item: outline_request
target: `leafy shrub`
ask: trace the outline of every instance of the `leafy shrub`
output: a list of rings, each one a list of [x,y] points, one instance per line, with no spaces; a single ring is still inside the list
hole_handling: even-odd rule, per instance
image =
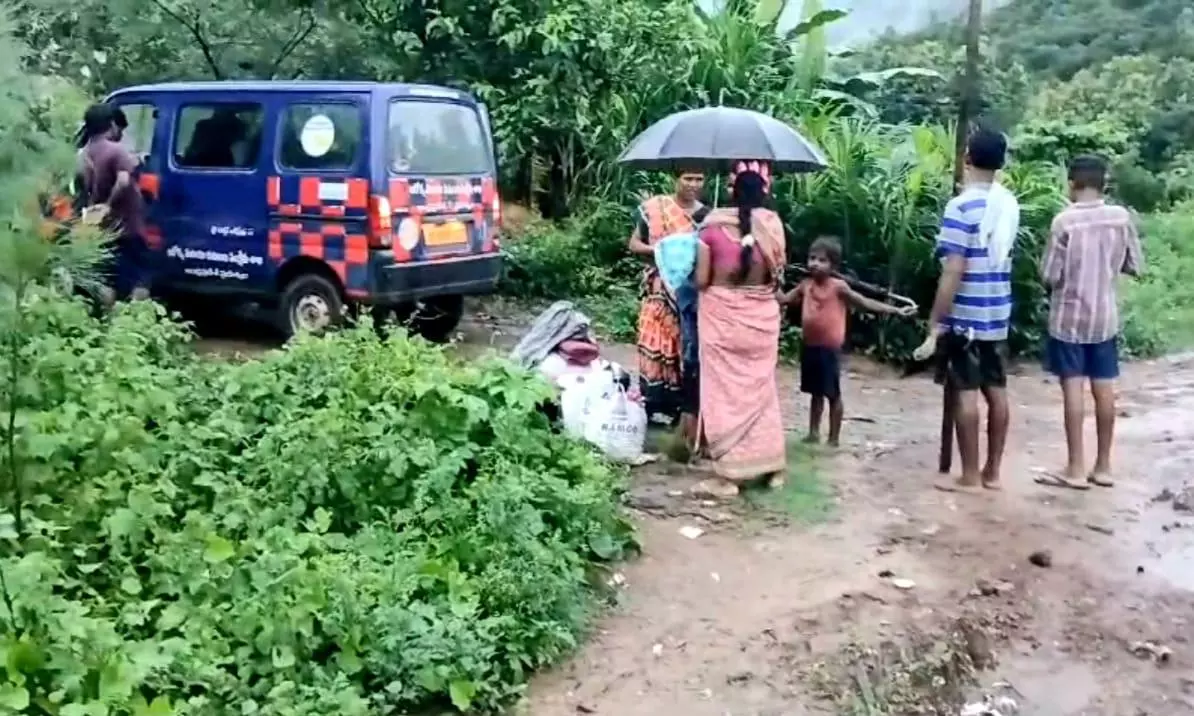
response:
[[[555,222],[538,219],[524,222],[518,235],[509,238],[505,246],[508,253],[508,261],[503,289],[507,294],[522,298],[554,300],[604,294],[614,282],[636,279],[641,271],[642,263],[629,256],[626,246],[633,224],[633,207],[607,202],[594,201],[587,204],[583,212],[571,219]]]
[[[488,709],[516,694],[531,672],[572,650],[594,604],[596,571],[634,544],[616,503],[622,477],[579,444],[553,433],[536,407],[549,390],[539,379],[499,360],[462,366],[435,347],[397,335],[383,342],[365,326],[323,339],[301,340],[285,350],[239,364],[196,359],[184,331],[153,304],[126,305],[105,323],[90,319],[82,306],[38,291],[25,304],[18,364],[25,372],[14,393],[7,383],[4,406],[15,406],[15,433],[2,433],[16,451],[17,492],[6,491],[0,512],[0,651],[7,655],[8,672],[0,681],[0,708],[28,714],[376,714],[445,707]]]
[[[604,339],[632,342],[636,337],[641,277],[644,263],[628,254],[626,243],[633,226],[633,207],[595,200],[587,205],[586,212],[573,219],[551,222],[540,219],[522,223],[520,232],[505,244],[508,258],[502,291],[513,297],[537,301],[566,299],[574,301],[592,320]]]
[[[1188,202],[1175,207],[1171,213],[1149,215],[1142,220],[1141,229],[1146,265],[1144,277],[1137,281],[1126,280],[1123,289],[1123,343],[1126,351],[1133,356],[1150,356],[1194,346],[1194,248],[1189,241],[1194,232],[1194,203]]]

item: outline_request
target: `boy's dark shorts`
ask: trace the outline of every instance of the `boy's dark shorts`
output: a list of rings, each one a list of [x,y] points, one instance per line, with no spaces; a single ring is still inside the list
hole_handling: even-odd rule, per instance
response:
[[[840,368],[840,349],[817,346],[802,345],[800,359],[801,391],[815,397],[822,397],[835,400],[841,397]]]
[[[950,333],[938,338],[936,358],[937,362],[936,379],[937,384],[949,384],[959,390],[966,391],[987,388],[1005,388],[1007,383],[1006,369],[1007,359],[1007,341],[995,341],[973,340],[964,335]]]
[[[1061,379],[1076,378],[1087,378],[1091,380],[1113,380],[1119,376],[1118,346],[1118,337],[1097,343],[1072,343],[1059,340],[1050,336],[1046,339],[1045,358],[1045,367],[1048,371]]]

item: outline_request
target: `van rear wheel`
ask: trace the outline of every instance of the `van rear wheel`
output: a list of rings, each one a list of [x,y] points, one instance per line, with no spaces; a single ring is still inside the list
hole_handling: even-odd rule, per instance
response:
[[[289,338],[300,332],[322,333],[339,324],[344,314],[344,302],[339,290],[333,282],[323,276],[313,273],[307,273],[296,277],[288,283],[281,297],[278,309],[278,324],[285,337]]]
[[[443,343],[448,341],[459,324],[463,315],[464,299],[463,295],[441,295],[423,299],[396,311],[398,319],[412,331],[433,343]]]

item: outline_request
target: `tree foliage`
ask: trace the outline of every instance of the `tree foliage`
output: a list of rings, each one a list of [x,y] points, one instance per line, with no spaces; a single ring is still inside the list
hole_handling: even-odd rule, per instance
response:
[[[1022,158],[1063,162],[1078,153],[1093,152],[1110,157],[1115,165],[1115,189],[1119,198],[1143,210],[1166,207],[1191,195],[1186,158],[1194,145],[1194,9],[1179,0],[1013,0],[986,18],[982,86],[985,114],[1013,132],[1015,150]],[[911,37],[886,37],[866,48],[853,62],[866,66],[892,63],[894,58],[905,58],[957,77],[962,27],[955,22],[936,25]],[[935,108],[948,115],[950,108],[938,92],[906,81],[874,99],[889,121],[925,121]]]

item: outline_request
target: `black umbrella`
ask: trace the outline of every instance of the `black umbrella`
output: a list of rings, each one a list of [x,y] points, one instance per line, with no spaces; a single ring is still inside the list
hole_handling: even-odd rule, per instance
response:
[[[673,171],[693,170],[711,172],[728,172],[738,160],[758,160],[770,163],[772,170],[778,172],[816,172],[828,165],[818,148],[785,123],[758,112],[733,107],[712,107],[679,112],[658,121],[634,139],[618,161],[638,169]]]

